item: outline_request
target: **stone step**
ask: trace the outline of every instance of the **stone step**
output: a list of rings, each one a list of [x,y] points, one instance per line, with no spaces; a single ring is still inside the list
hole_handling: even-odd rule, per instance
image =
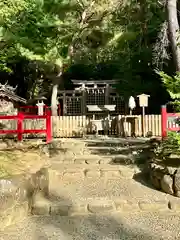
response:
[[[94,177],[82,179],[63,179],[51,171],[49,181],[49,195],[46,199],[40,192],[34,197],[32,211],[33,215],[61,215],[65,216],[72,215],[90,214],[95,213],[95,214],[117,212],[137,212],[142,211],[153,212],[164,211],[180,211],[180,200],[161,192],[155,190],[131,179],[95,179]]]
[[[77,178],[82,179],[91,177],[96,178],[102,178],[100,179],[107,178],[128,178],[132,179],[134,175],[140,171],[138,167],[132,166],[133,167],[128,166],[116,165],[101,164],[97,165],[89,164],[78,164],[64,163],[60,163],[56,162],[58,163],[53,163],[50,170],[49,171],[52,176],[56,175],[62,179],[74,178],[76,179]]]
[[[117,151],[121,152],[119,151],[132,150],[136,150],[148,148],[150,147],[146,144],[136,145],[118,146],[107,146],[101,145],[103,146],[97,146],[96,144],[94,145],[87,145],[86,148],[90,150],[106,150],[113,151]]]
[[[133,158],[135,158],[136,157],[131,155],[117,154],[100,155],[90,154],[79,155],[71,154],[67,153],[62,155],[53,157],[51,160],[51,162],[56,163],[65,163],[84,164],[118,164],[127,163],[127,164],[132,162]]]
[[[58,155],[54,155],[54,157],[52,153],[52,157],[51,160],[57,162],[62,163],[67,162],[80,164],[78,163],[93,164],[128,164],[134,162],[138,155],[143,149],[148,148],[148,144],[143,144],[136,146],[116,147],[96,146],[96,145],[92,147],[92,146],[89,147],[84,145],[84,147],[77,147],[75,142],[73,147],[67,142],[62,148]]]
[[[127,199],[119,198],[110,199],[102,198],[87,199],[76,202],[71,202],[67,200],[59,200],[55,201],[53,197],[47,200],[40,195],[36,195],[33,207],[31,213],[33,215],[50,215],[69,216],[93,214],[97,214],[117,212],[141,212],[139,211],[146,212],[160,212],[165,211],[163,212],[172,211],[169,207],[169,201],[166,200],[162,201],[157,200],[155,201],[150,201],[138,200],[135,202]],[[180,212],[180,202],[176,202],[174,210]]]
[[[107,139],[102,140],[104,139],[85,140],[69,139],[67,140],[62,140],[60,144],[62,148],[70,150],[76,152],[80,151],[95,150],[93,151],[101,149],[102,150],[117,151],[134,150],[139,149],[143,149],[149,146],[149,145],[146,141],[130,140],[132,141],[125,139],[115,139],[111,140]]]
[[[123,146],[105,146],[105,144],[100,146],[99,147],[97,143],[93,144],[95,145],[89,144],[91,145],[79,145],[79,146],[75,144],[73,146],[69,144],[62,144],[62,148],[63,150],[63,147],[66,152],[70,152],[78,154],[84,154],[96,152],[101,153],[104,155],[109,153],[110,154],[116,153],[116,154],[120,153],[118,154],[126,153],[130,153],[148,148],[150,147],[146,144],[136,145],[129,146],[131,145]]]

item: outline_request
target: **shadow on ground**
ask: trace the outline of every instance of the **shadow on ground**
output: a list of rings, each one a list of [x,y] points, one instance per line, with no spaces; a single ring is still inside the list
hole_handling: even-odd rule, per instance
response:
[[[149,179],[149,175],[148,177],[147,173],[144,173],[143,171],[135,174],[134,173],[133,179],[137,182],[147,187],[159,192],[152,184]]]
[[[156,235],[154,236],[151,235],[150,230],[148,230],[148,226],[146,226],[146,230],[136,224],[130,224],[126,219],[121,213],[115,217],[111,212],[107,215],[90,215],[68,216],[70,209],[63,213],[60,210],[58,215],[52,216],[33,216],[14,227],[13,231],[11,227],[7,229],[7,234],[0,235],[4,240],[14,239],[23,240],[25,235],[27,240],[46,240],[50,239],[55,240],[68,240],[72,239],[79,240],[121,240],[119,239],[128,240],[138,240],[140,239],[149,240],[151,239],[158,240],[162,239]],[[59,199],[59,200],[68,202],[73,208],[73,203],[67,199],[64,199],[58,196],[51,196],[52,201]]]

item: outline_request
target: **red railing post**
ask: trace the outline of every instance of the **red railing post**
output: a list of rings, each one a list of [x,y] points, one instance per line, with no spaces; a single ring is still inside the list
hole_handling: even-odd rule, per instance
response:
[[[23,124],[24,114],[22,112],[18,112],[17,127],[17,132],[18,130],[17,135],[18,141],[22,141],[23,137]]]
[[[161,108],[161,124],[162,134],[162,138],[168,137],[167,136],[167,119],[168,121],[167,116],[167,112],[166,105],[163,105]]]
[[[46,143],[48,143],[52,141],[52,135],[51,120],[51,111],[47,109],[46,114]]]

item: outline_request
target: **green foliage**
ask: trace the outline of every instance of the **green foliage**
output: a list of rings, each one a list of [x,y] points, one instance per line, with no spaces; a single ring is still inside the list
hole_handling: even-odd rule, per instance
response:
[[[59,0],[60,1],[54,0],[49,1],[45,0],[38,1],[34,0],[19,0],[14,4],[13,0],[9,2],[5,1],[1,3],[0,17],[2,24],[0,31],[1,42],[4,41],[8,45],[9,43],[18,54],[32,61],[33,60],[48,62],[61,66],[64,62],[66,63],[72,56],[69,55],[69,47],[73,46],[73,56],[78,48],[86,45],[87,47],[104,45],[104,40],[107,39],[108,32],[107,29],[107,17],[113,11],[111,1],[107,0],[101,1],[94,1]],[[5,52],[1,55],[5,56]],[[6,58],[8,61],[8,57],[6,54]],[[112,30],[110,36],[112,36]],[[91,41],[91,46],[89,44]]]
[[[156,92],[156,88],[158,79],[153,76],[152,65],[152,49],[161,24],[164,19],[164,10],[162,6],[157,4],[156,0],[141,1],[131,0],[126,1],[96,0],[10,0],[3,0],[0,4],[0,71],[4,70],[8,71],[13,62],[21,61],[22,65],[25,58],[31,62],[35,62],[35,68],[43,69],[43,74],[50,75],[54,70],[56,65],[60,66],[64,64],[86,66],[90,65],[94,67],[81,67],[81,71],[84,71],[85,78],[112,78],[121,79],[118,88],[121,95],[127,96],[144,92]],[[27,69],[29,76],[25,79],[31,79],[35,82],[39,81],[38,76],[34,73],[36,69],[34,69],[31,75]],[[70,55],[70,47],[73,47],[73,53]],[[32,81],[29,80],[29,85],[33,86]],[[86,17],[82,22],[83,13]]]
[[[173,132],[169,132],[168,135],[167,139],[163,140],[155,149],[154,151],[157,158],[164,159],[166,159],[171,154],[175,154],[180,155],[180,134],[178,133]]]
[[[170,76],[167,74],[161,71],[162,72],[157,72],[160,76],[162,80],[162,81],[170,95],[172,99],[180,99],[180,74],[178,71],[175,76]]]

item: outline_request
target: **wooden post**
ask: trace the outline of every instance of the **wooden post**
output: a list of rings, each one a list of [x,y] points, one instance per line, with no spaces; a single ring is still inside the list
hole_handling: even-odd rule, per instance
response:
[[[86,113],[86,107],[87,109],[86,104],[86,93],[85,89],[83,89],[81,99],[81,103],[82,103],[81,107],[82,111],[82,115],[84,115],[85,117]]]
[[[52,140],[52,135],[51,120],[51,111],[49,110],[47,110],[46,119],[46,143],[50,143]]]
[[[109,103],[109,95],[110,89],[109,88],[109,84],[106,84],[105,93],[105,105],[108,105]]]
[[[61,106],[62,105],[58,104],[58,116],[61,116]]]
[[[161,123],[162,137],[163,138],[167,137],[167,112],[166,105],[163,105],[161,108]]]
[[[139,106],[142,107],[142,134],[144,138],[145,136],[145,107],[148,107],[148,98],[151,96],[146,94],[142,94],[137,96],[139,99]]]
[[[145,108],[143,105],[142,110],[142,134],[144,138],[145,136]]]
[[[65,116],[67,113],[67,105],[66,98],[66,94],[64,91],[63,96],[63,115]]]
[[[18,141],[22,141],[23,137],[22,132],[23,134],[23,124],[24,114],[22,112],[18,112],[18,116],[17,127],[18,134],[17,135]]]

